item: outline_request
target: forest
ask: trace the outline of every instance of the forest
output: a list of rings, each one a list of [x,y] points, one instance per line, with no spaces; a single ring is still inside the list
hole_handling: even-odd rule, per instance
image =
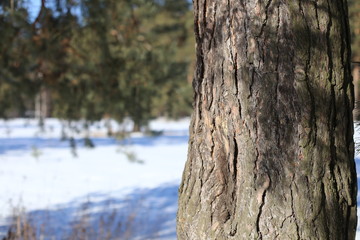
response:
[[[35,117],[41,120],[48,117],[70,120],[86,119],[90,122],[105,118],[111,118],[120,121],[129,116],[136,124],[135,128],[145,125],[149,120],[159,116],[175,118],[190,115],[192,110],[192,89],[191,85],[195,61],[195,43],[193,31],[193,16],[191,4],[188,0],[123,0],[119,1],[103,0],[40,0],[36,9],[35,1],[17,0],[1,0],[0,7],[1,38],[0,43],[0,117],[6,119],[16,117]],[[349,0],[349,15],[352,34],[352,51],[356,96],[358,96],[360,61],[360,2],[353,0]]]
[[[119,1],[103,0],[41,0],[39,11],[34,10],[34,2],[22,0],[1,0],[0,7],[1,38],[0,43],[0,117],[5,119],[15,117],[36,117],[40,119],[52,117],[70,120],[85,119],[93,121],[105,118],[112,118],[119,121],[129,116],[136,124],[136,129],[145,124],[150,119],[160,116],[175,118],[191,115],[192,106],[192,81],[195,57],[195,42],[193,34],[193,15],[190,2],[186,0],[123,0]],[[354,0],[349,0],[349,14],[352,31],[352,43],[354,67],[354,78],[358,79],[360,55],[360,3]]]
[[[106,118],[122,121],[127,116],[135,122],[135,130],[146,124],[149,119],[160,116],[175,118],[191,115],[192,93],[191,84],[194,61],[194,53],[193,20],[190,3],[186,0],[129,0],[115,1],[93,0],[42,0],[38,13],[32,1],[0,1],[1,38],[0,43],[0,117],[6,119],[16,117],[35,117],[41,120],[48,117],[70,120],[86,119],[90,122]]]

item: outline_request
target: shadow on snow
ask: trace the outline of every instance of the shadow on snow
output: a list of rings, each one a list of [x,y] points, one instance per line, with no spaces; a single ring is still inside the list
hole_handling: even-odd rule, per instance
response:
[[[34,148],[42,149],[43,148],[70,148],[70,140],[62,140],[59,138],[52,138],[30,137],[24,138],[0,138],[0,154],[4,154],[9,151],[18,150],[23,150],[28,151]],[[185,144],[188,142],[188,135],[171,136],[164,135],[166,136],[151,136],[135,137],[127,138],[123,140],[118,140],[114,138],[91,138],[91,140],[95,146],[95,147],[100,146],[123,145],[132,145],[149,146],[162,145]],[[84,139],[77,138],[75,140],[77,148],[82,148],[86,147]]]
[[[45,237],[45,239],[77,239],[81,236],[86,236],[86,239],[105,239],[106,236],[112,239],[176,239],[176,234],[175,230],[178,192],[178,184],[172,183],[149,189],[135,189],[130,193],[119,198],[109,197],[105,194],[95,193],[82,197],[66,204],[59,205],[55,209],[30,211],[25,214],[27,221],[34,227],[37,237]],[[11,219],[7,219],[9,224],[1,226],[0,230],[3,234],[8,231]]]

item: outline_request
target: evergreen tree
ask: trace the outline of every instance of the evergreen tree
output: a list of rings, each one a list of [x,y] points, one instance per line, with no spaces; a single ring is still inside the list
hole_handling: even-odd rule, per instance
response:
[[[93,122],[107,116],[120,121],[125,117],[133,118],[137,129],[151,118],[161,115],[176,117],[191,114],[191,95],[188,72],[194,59],[192,52],[194,43],[189,22],[190,9],[186,0],[177,1],[119,0],[42,0],[40,10],[33,20],[29,18],[25,5],[3,4],[0,16],[3,23],[2,33],[3,37],[0,42],[3,53],[0,59],[2,81],[6,82],[1,87],[0,96],[3,100],[0,107],[2,117],[9,116],[10,112],[24,113],[25,109],[41,111],[41,117],[52,116],[67,120],[86,119]]]
[[[352,44],[352,55],[353,61],[355,61],[360,62],[360,2],[356,0],[349,0],[349,17],[351,30]]]
[[[0,50],[1,51],[0,58],[0,117],[7,118],[7,117],[23,115],[28,107],[29,96],[32,96],[37,86],[37,83],[33,81],[31,73],[30,73],[33,66],[31,56],[29,53],[29,49],[31,45],[31,27],[28,21],[28,13],[22,2],[23,1],[2,1],[0,4],[0,23],[1,27]]]

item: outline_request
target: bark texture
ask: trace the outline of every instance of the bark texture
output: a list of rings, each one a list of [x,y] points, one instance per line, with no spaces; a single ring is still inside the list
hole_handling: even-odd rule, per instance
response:
[[[194,79],[195,103],[190,132],[188,159],[186,164],[180,189],[177,229],[179,240],[237,239],[354,239],[357,219],[356,212],[356,199],[357,189],[354,153],[352,111],[353,107],[353,87],[351,78],[349,29],[346,0],[294,0],[290,1],[272,0],[194,0],[195,30],[197,45],[197,66]]]

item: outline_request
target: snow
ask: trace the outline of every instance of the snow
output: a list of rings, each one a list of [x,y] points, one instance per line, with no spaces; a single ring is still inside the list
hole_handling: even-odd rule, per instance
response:
[[[177,193],[187,153],[189,118],[173,121],[161,118],[150,122],[149,127],[152,131],[162,133],[157,136],[151,136],[141,133],[129,134],[128,138],[120,140],[106,137],[106,126],[111,125],[112,130],[130,130],[133,124],[128,120],[122,125],[118,125],[114,121],[106,120],[92,124],[88,132],[80,130],[85,122],[65,123],[55,119],[47,119],[44,128],[40,129],[36,120],[18,119],[8,121],[0,120],[0,239],[6,234],[11,215],[17,211],[25,211],[29,221],[45,228],[37,229],[38,233],[49,237],[44,239],[63,239],[67,237],[75,239],[81,229],[89,232],[93,239],[105,239],[102,234],[111,232],[114,240],[119,236],[128,239],[176,239],[176,227]],[[83,138],[88,135],[91,136],[96,148],[85,148]],[[69,141],[60,141],[63,135],[75,138],[76,150],[70,148]],[[356,129],[355,140],[360,142],[360,130]],[[360,228],[358,228],[358,234],[356,239],[360,240]],[[357,164],[357,172],[360,173],[360,164]],[[360,154],[355,161],[360,163]],[[68,125],[64,130],[62,124]],[[78,226],[78,230],[72,226]]]
[[[40,130],[35,120],[18,119],[9,121],[0,121],[0,159],[1,163],[0,178],[0,226],[0,231],[0,237],[5,234],[7,217],[12,214],[13,208],[24,207],[33,220],[41,223],[46,215],[46,224],[53,229],[62,229],[62,235],[52,233],[60,239],[73,230],[63,228],[78,215],[84,215],[84,203],[87,207],[85,212],[93,217],[100,214],[106,216],[116,209],[119,222],[126,222],[130,215],[135,215],[135,219],[128,228],[132,228],[131,239],[176,239],[175,230],[175,222],[177,206],[177,191],[186,158],[187,150],[189,118],[175,122],[159,119],[150,123],[151,130],[163,132],[161,136],[148,136],[138,133],[124,140],[117,140],[113,138],[101,137],[92,138],[96,148],[85,148],[83,142],[84,132],[72,132],[66,128],[67,134],[76,138],[76,158],[69,146],[69,141],[61,141],[61,122],[55,119],[46,120],[44,129]],[[89,130],[89,135],[105,136],[107,131],[94,125]],[[131,127],[117,126],[113,123],[114,128],[127,130]],[[105,124],[101,122],[96,124],[100,126]],[[82,126],[82,122],[74,125]]]

